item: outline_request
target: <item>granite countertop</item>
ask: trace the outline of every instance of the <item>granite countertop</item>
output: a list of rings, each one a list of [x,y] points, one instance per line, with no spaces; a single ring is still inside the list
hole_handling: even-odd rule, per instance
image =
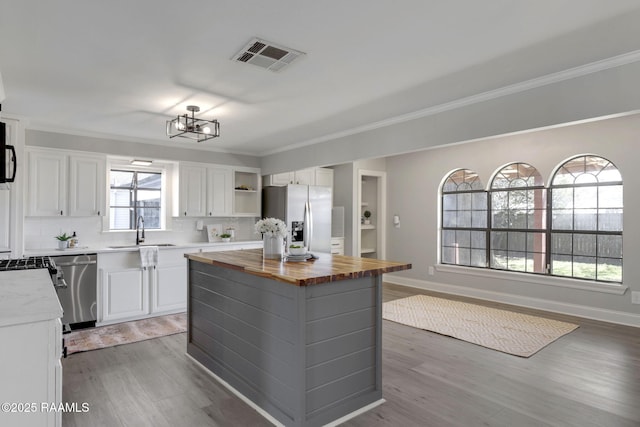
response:
[[[242,271],[251,274],[297,285],[302,286],[352,279],[410,269],[412,264],[407,263],[387,261],[368,258],[361,258],[339,255],[323,254],[317,254],[318,258],[314,261],[292,262],[282,262],[275,260],[262,260],[262,249],[250,249],[252,250],[215,252],[206,252],[184,255],[190,260]]]
[[[64,315],[49,273],[47,269],[33,269],[31,270],[0,271],[0,327],[10,326],[59,318]]]

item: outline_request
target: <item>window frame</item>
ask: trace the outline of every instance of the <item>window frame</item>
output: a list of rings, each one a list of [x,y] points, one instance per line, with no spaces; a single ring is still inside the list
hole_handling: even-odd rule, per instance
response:
[[[121,190],[129,192],[129,202],[128,206],[119,206],[109,204],[108,208],[111,215],[112,209],[127,209],[133,212],[133,217],[129,217],[129,228],[111,228],[111,222],[109,225],[111,231],[130,231],[135,230],[138,219],[141,216],[139,211],[146,208],[139,205],[139,191],[154,191],[159,193],[160,206],[153,209],[158,209],[159,213],[158,217],[160,221],[157,228],[153,226],[147,221],[145,228],[149,230],[162,230],[162,219],[163,215],[162,200],[163,191],[162,184],[162,172],[147,171],[143,171],[131,169],[117,168],[110,168],[110,175],[114,172],[132,173],[131,186],[113,186],[109,183],[109,190]],[[160,181],[160,188],[145,187],[140,185],[139,178],[139,174],[159,175]]]
[[[161,174],[160,228],[153,228],[149,229],[146,225],[144,230],[153,232],[166,231],[170,231],[172,223],[171,218],[172,195],[173,187],[172,182],[174,171],[174,166],[172,162],[158,161],[154,160],[152,166],[143,166],[131,165],[131,158],[109,157],[106,170],[107,175],[106,184],[106,204],[107,208],[103,223],[103,232],[110,233],[130,233],[135,231],[135,227],[128,229],[111,229],[111,205],[110,201],[111,183],[111,170],[145,173],[157,173]]]
[[[627,288],[623,285],[622,268],[623,263],[622,246],[622,218],[624,214],[622,203],[624,188],[624,181],[619,170],[614,163],[601,156],[595,155],[576,155],[564,161],[555,169],[547,186],[535,167],[523,162],[515,162],[501,168],[495,173],[488,190],[475,190],[459,191],[445,190],[445,186],[454,173],[461,171],[474,171],[463,168],[457,169],[447,174],[440,185],[440,205],[438,258],[439,260],[435,270],[449,272],[467,272],[499,278],[512,277],[516,280],[546,284],[559,285],[565,287],[594,290],[608,293],[623,294]],[[486,247],[485,266],[444,262],[445,238],[445,231],[457,230],[482,231],[482,229],[471,227],[459,227],[445,226],[445,195],[468,192],[473,193],[485,191],[487,200]],[[505,191],[505,188],[493,188],[495,178],[505,167],[523,163],[533,168],[539,175],[540,185],[517,187],[513,189],[542,190],[545,198],[543,212],[544,217],[543,228],[495,228],[493,222],[493,191]],[[620,231],[600,230],[596,224],[596,230],[584,230],[573,228],[569,230],[559,230],[554,228],[553,223],[554,210],[561,209],[553,204],[553,189],[588,187],[594,186],[598,188],[608,186],[620,186],[621,206],[612,208],[608,206],[601,207],[597,200],[595,209],[620,209]],[[491,265],[492,247],[492,233],[495,231],[503,232],[543,233],[544,243],[544,253],[543,272],[496,268]],[[555,253],[552,247],[554,235],[563,233],[596,236],[596,245],[593,268],[597,270],[595,278],[553,274],[552,257]],[[607,162],[605,168],[611,166],[620,175],[620,180],[594,183],[553,184],[557,174],[564,166],[581,157],[592,157]],[[598,236],[620,236],[620,257],[600,255]],[[620,267],[620,280],[609,280],[598,277],[599,259],[618,260]],[[523,275],[521,279],[515,278]]]
[[[469,169],[461,168],[449,173],[443,182],[441,189],[441,205],[440,214],[441,224],[440,237],[441,241],[440,248],[440,258],[442,263],[443,254],[445,247],[445,232],[453,232],[456,236],[455,240],[456,244],[458,240],[457,236],[458,232],[469,232],[469,247],[463,248],[469,250],[469,263],[446,263],[449,265],[456,265],[483,268],[487,267],[487,229],[489,218],[487,210],[487,193],[479,178],[477,173]],[[445,212],[456,212],[456,219],[460,211],[467,212],[463,209],[458,209],[458,195],[469,194],[471,198],[470,207],[468,211],[471,212],[470,220],[470,226],[458,226],[456,221],[456,226],[449,226],[445,225]],[[444,188],[453,175],[462,172],[465,176],[468,172],[477,178],[469,183],[464,177],[462,182],[456,185],[456,190],[445,190]],[[483,227],[473,227],[473,210],[480,211],[484,211],[485,217]],[[485,232],[484,248],[475,248],[473,246],[473,232]],[[485,200],[484,209],[474,209],[473,200],[475,194],[484,194]],[[483,265],[474,265],[473,260],[473,252],[480,249],[484,249],[484,256]],[[452,210],[446,209],[445,197],[451,195],[456,195],[456,209]],[[467,184],[470,188],[461,190],[459,189],[462,184]],[[478,184],[479,188],[473,188],[474,183]],[[449,249],[449,245],[445,248]]]
[[[558,166],[552,175],[549,186],[549,257],[549,275],[557,277],[570,278],[580,280],[591,280],[600,283],[623,283],[623,266],[624,258],[622,253],[623,237],[623,221],[624,211],[623,200],[620,207],[614,208],[621,210],[620,231],[601,230],[599,226],[600,220],[600,188],[617,186],[621,187],[621,200],[624,194],[624,181],[618,169],[613,162],[601,156],[595,155],[578,155],[568,159]],[[595,187],[597,193],[595,206],[588,209],[596,209],[596,224],[594,230],[576,228],[575,213],[575,190],[573,194],[572,207],[572,229],[554,228],[553,224],[554,210],[561,209],[553,206],[553,194],[554,190],[585,188]],[[601,182],[596,178],[596,182],[578,183],[570,183],[554,184],[557,174],[569,163],[578,159],[591,157],[603,160],[614,167],[620,176],[619,180]],[[595,278],[576,276],[574,258],[581,256],[574,251],[576,236],[595,236],[595,247],[593,256],[581,255],[585,257],[594,258]],[[619,259],[620,269],[620,281],[599,279],[599,259]],[[599,255],[600,241],[599,236],[620,236],[620,257],[607,257]],[[553,255],[564,255],[571,258],[571,275],[555,274],[553,266]],[[570,235],[572,239],[571,252],[566,254],[553,252],[553,241],[554,235],[564,235]],[[567,210],[566,206],[561,208]]]
[[[488,268],[497,270],[514,271],[533,274],[548,274],[548,218],[548,190],[545,186],[541,175],[536,167],[524,162],[513,162],[502,167],[494,174],[487,195],[489,217],[487,243],[487,252]],[[533,228],[528,226],[528,216],[524,227],[511,227],[512,210],[510,207],[511,193],[522,192],[534,192],[534,201],[536,192],[540,192],[542,196],[542,208],[538,208],[534,205],[532,209],[535,216],[535,211],[542,211],[542,227]],[[507,208],[499,211],[506,211],[508,218],[506,227],[494,227],[494,214],[496,210],[494,204],[494,194],[505,193],[507,197]],[[506,248],[500,251],[506,253],[506,268],[495,267],[494,256],[497,250],[493,246],[493,236],[498,233],[506,233]],[[509,185],[505,187],[499,187],[495,185],[497,179],[506,169],[515,167],[518,172],[521,166],[532,168],[532,173],[524,179],[519,174],[513,179],[509,181]],[[523,234],[525,238],[524,243],[524,249],[520,250],[510,249],[509,236],[517,233]],[[524,269],[510,268],[510,252],[524,254]],[[528,249],[529,237],[536,234],[543,236],[542,252]],[[535,271],[536,260],[533,261],[533,271],[528,271],[528,261],[530,253],[535,260],[536,254],[542,255],[542,271]],[[535,174],[540,178],[540,184],[529,185],[526,181]],[[510,185],[516,180],[524,181],[527,185]],[[525,210],[529,211],[529,205]]]

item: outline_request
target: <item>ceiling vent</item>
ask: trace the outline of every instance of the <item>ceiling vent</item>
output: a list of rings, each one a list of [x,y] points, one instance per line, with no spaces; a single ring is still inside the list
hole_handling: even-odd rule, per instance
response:
[[[276,72],[281,70],[292,63],[295,59],[305,54],[305,53],[281,46],[274,43],[259,39],[254,38],[237,53],[233,56],[233,60],[250,64]]]

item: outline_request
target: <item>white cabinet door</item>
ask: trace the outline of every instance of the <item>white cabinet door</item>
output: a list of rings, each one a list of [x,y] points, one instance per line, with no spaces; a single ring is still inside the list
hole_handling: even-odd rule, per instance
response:
[[[103,302],[102,322],[106,322],[144,317],[149,313],[149,306],[148,276],[147,271],[139,268],[131,268],[122,270],[106,271],[103,280],[102,298]]]
[[[154,277],[151,283],[151,313],[170,312],[178,312],[185,311],[187,307],[187,269],[186,262],[181,265],[177,265],[165,267],[158,267],[155,271]]]
[[[0,366],[0,402],[7,402],[24,406],[28,409],[30,405],[38,405],[31,410],[3,411],[0,415],[0,426],[36,426],[57,427],[61,426],[61,411],[41,410],[41,404],[45,403],[57,409],[62,402],[62,376],[60,360],[61,354],[62,330],[58,319],[53,319],[0,327],[0,341],[5,349]]]
[[[207,169],[205,166],[182,164],[180,166],[179,198],[180,202],[179,204],[180,208],[179,216],[186,216],[201,217],[206,216],[206,199]]]
[[[315,180],[315,172],[314,168],[306,169],[295,171],[294,175],[294,183],[302,185],[316,185]]]
[[[66,172],[67,156],[63,154],[54,152],[31,150],[28,154],[29,174],[28,193],[28,215],[33,216],[58,216],[66,214]]]
[[[286,172],[282,173],[269,175],[267,185],[276,186],[285,186],[289,184],[294,184],[294,172]]]
[[[84,216],[105,215],[105,166],[106,160],[101,157],[71,155],[69,159],[70,167],[69,192],[69,215],[74,216]]]
[[[211,167],[207,169],[207,212],[209,216],[227,216],[231,214],[232,210],[232,169],[215,167]]]
[[[324,186],[333,188],[333,169],[327,168],[315,168],[315,185],[320,186]]]
[[[11,222],[11,190],[0,190],[0,252],[10,250],[11,246],[10,238]]]

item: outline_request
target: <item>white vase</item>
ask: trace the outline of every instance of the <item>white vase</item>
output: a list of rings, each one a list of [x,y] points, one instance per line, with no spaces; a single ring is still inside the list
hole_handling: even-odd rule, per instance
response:
[[[265,234],[263,237],[263,259],[269,259],[280,260],[283,258],[284,248],[284,240],[282,237],[274,236],[269,236]]]
[[[58,245],[60,250],[63,250],[67,248],[69,242],[67,241],[58,240]]]

